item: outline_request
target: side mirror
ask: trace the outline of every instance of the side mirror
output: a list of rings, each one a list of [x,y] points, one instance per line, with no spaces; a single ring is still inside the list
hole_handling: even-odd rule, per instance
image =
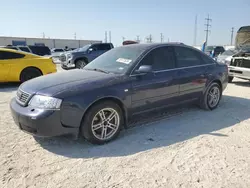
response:
[[[88,53],[92,53],[93,52],[93,48],[89,48],[88,51]]]
[[[136,73],[145,73],[146,74],[152,72],[152,66],[148,65],[142,65],[142,67],[141,65],[137,71],[136,69]]]

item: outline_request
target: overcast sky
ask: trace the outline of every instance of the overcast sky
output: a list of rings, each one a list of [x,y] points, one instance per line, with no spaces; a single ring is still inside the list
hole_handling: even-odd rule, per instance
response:
[[[205,18],[209,12],[212,22],[211,33],[209,36],[209,44],[230,44],[230,31],[233,26],[237,32],[240,26],[246,25],[250,25],[250,0],[240,0],[236,1],[228,0],[205,0],[124,0],[59,0],[61,1],[45,0],[40,1],[32,0],[9,0],[5,1],[1,1],[0,10],[1,23],[0,28],[0,35],[7,36],[42,37],[43,31],[46,37],[55,38],[74,38],[75,32],[77,39],[95,39],[104,40],[104,35],[105,31],[112,31],[112,42],[116,45],[120,45],[123,37],[134,40],[138,34],[141,40],[145,41],[145,37],[152,33],[153,41],[160,42],[160,33],[163,33],[165,41],[180,41],[190,45],[194,44],[194,31],[195,15],[198,15],[197,30],[197,44],[201,44],[205,39],[205,34],[204,30]]]

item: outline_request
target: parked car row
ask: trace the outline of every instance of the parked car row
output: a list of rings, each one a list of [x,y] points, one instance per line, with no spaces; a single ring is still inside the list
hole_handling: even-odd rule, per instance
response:
[[[90,142],[96,144],[102,144],[110,141],[116,138],[123,127],[127,127],[130,119],[139,114],[175,105],[186,103],[194,103],[199,104],[201,108],[208,110],[213,110],[218,106],[224,89],[226,88],[228,79],[228,69],[226,64],[216,62],[210,57],[196,49],[182,44],[139,44],[127,45],[111,49],[114,46],[110,44],[96,44],[85,46],[82,50],[68,54],[64,58],[65,66],[68,67],[68,64],[73,64],[82,69],[71,70],[36,78],[22,84],[18,89],[16,97],[12,99],[10,105],[13,118],[20,129],[33,135],[38,136],[56,136],[70,134],[76,136],[81,135]],[[79,65],[76,57],[81,57],[83,61]],[[95,51],[99,55],[94,55]],[[88,64],[83,67],[83,63]],[[101,52],[103,55],[99,56]]]

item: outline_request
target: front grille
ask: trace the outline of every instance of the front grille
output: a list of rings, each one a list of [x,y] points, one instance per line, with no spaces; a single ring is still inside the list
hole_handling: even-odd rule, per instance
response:
[[[67,61],[66,60],[67,58],[66,57],[63,53],[62,56],[61,54],[59,58],[61,62]]]
[[[23,91],[20,89],[19,88],[16,94],[16,99],[20,104],[25,106],[25,104],[26,106],[30,98],[31,94],[28,93]]]
[[[250,68],[250,59],[248,58],[233,58],[235,59],[231,61],[230,65],[233,66],[237,67]]]

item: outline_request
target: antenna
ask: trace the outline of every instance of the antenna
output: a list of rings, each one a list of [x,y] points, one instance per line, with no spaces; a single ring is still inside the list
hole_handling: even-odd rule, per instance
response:
[[[206,20],[206,22],[205,27],[206,25],[206,30],[204,30],[206,33],[206,46],[208,43],[208,33],[209,33],[212,31],[208,29],[211,27],[210,22],[212,22],[212,18],[211,20],[208,13],[208,17],[204,19]]]

